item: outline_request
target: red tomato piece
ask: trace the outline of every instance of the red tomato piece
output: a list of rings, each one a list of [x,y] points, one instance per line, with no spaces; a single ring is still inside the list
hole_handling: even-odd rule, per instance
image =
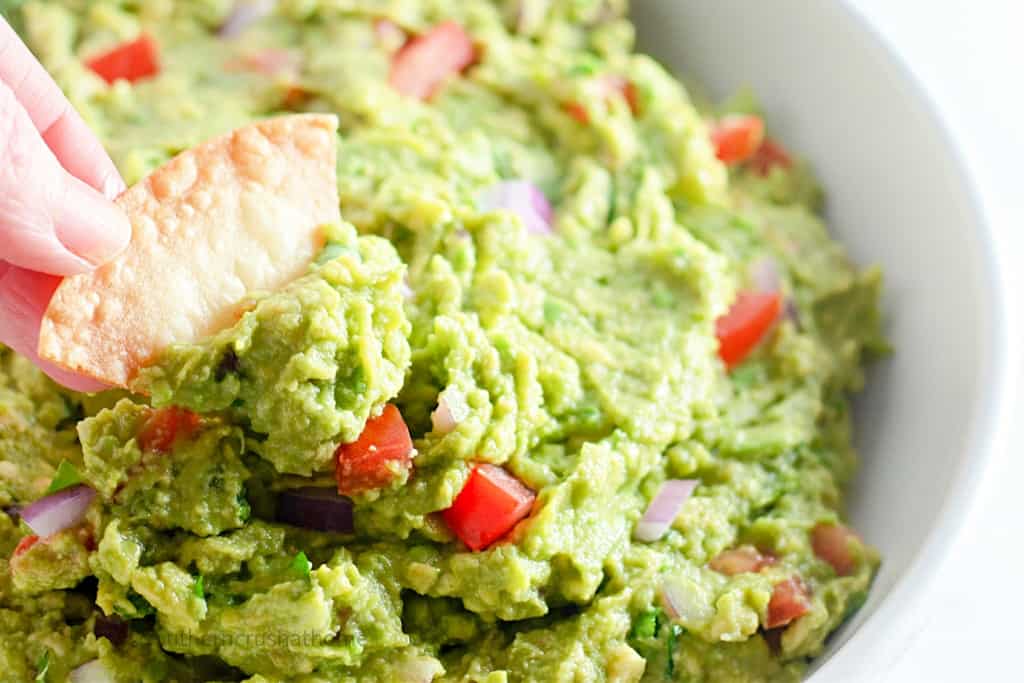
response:
[[[137,440],[141,449],[146,452],[166,453],[170,452],[175,442],[180,438],[187,438],[193,435],[199,428],[201,419],[198,414],[183,408],[172,406],[154,411],[137,434]]]
[[[589,123],[589,114],[585,107],[581,104],[576,102],[568,102],[563,107],[567,114],[580,123],[585,124]]]
[[[336,451],[336,478],[341,495],[351,495],[385,487],[403,472],[411,469],[413,445],[408,428],[399,410],[393,404],[387,404],[380,415],[367,421],[363,431],[355,442],[340,445]]]
[[[761,146],[764,138],[764,125],[761,118],[753,115],[727,115],[721,119],[712,127],[711,138],[715,148],[716,156],[727,165],[735,165],[745,161],[752,157]]]
[[[743,361],[758,344],[776,321],[782,309],[782,296],[777,292],[742,291],[726,315],[716,320],[716,334],[719,344],[719,355],[730,370]]]
[[[838,576],[850,576],[856,569],[858,564],[857,556],[852,544],[861,542],[859,538],[852,530],[841,524],[819,523],[813,529],[811,533],[811,540],[814,554],[832,566]]]
[[[157,75],[160,72],[158,46],[152,38],[144,34],[135,40],[123,43],[104,53],[88,59],[86,65],[109,84],[121,79],[134,83],[140,80]]]
[[[28,535],[21,539],[13,552],[12,557],[18,557],[26,552],[40,540],[40,537],[36,535]]]
[[[790,168],[793,163],[792,158],[784,147],[771,139],[765,139],[755,153],[747,162],[750,168],[760,175],[765,176],[775,167]]]
[[[413,39],[404,45],[393,57],[389,77],[390,84],[402,94],[424,100],[429,99],[447,78],[462,71],[476,60],[477,53],[470,37],[456,21],[446,21],[436,26],[428,32]]]
[[[738,547],[726,550],[720,553],[709,562],[709,567],[718,572],[730,576],[742,573],[755,573],[775,562],[776,558],[770,554],[762,554],[756,547],[749,545],[743,545]]]
[[[442,513],[449,527],[467,547],[474,551],[486,548],[509,532],[519,521],[529,515],[536,497],[535,493],[502,467],[488,464],[481,464],[474,467],[466,483],[450,507]]]
[[[770,629],[786,625],[810,611],[810,591],[804,582],[796,575],[775,585],[768,606],[765,627]]]

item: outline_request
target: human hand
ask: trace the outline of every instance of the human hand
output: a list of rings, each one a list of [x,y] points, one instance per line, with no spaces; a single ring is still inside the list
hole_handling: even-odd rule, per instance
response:
[[[119,254],[131,238],[130,221],[111,200],[124,189],[124,182],[102,146],[54,82],[7,23],[0,16],[0,341],[26,356],[58,382],[80,391],[98,391],[104,386],[41,360],[36,353],[41,318],[62,276],[89,271]]]

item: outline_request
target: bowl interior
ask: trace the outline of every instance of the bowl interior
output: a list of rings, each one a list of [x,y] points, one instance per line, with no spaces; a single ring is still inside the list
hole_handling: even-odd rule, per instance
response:
[[[706,85],[717,98],[749,84],[761,99],[773,134],[811,161],[826,188],[829,225],[857,262],[880,265],[885,271],[887,329],[896,351],[871,369],[867,389],[857,400],[858,442],[862,457],[861,474],[850,493],[849,512],[855,527],[883,552],[883,564],[867,606],[833,638],[814,680],[874,680],[905,647],[889,628],[906,612],[956,520],[969,481],[981,465],[996,394],[994,372],[1001,356],[1001,310],[987,231],[955,151],[909,72],[852,10],[840,3],[801,3],[799,13],[785,0],[644,1],[633,3],[640,47],[677,73]]]

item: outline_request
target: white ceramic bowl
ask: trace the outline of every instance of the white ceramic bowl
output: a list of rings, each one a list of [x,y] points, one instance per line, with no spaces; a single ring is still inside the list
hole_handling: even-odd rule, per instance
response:
[[[774,135],[811,160],[827,188],[829,225],[859,263],[879,263],[885,271],[887,328],[896,353],[873,367],[866,392],[857,400],[858,442],[862,455],[861,473],[850,495],[850,513],[855,527],[884,554],[883,564],[866,607],[835,636],[812,676],[814,682],[880,681],[914,635],[914,608],[963,516],[990,447],[1002,401],[1006,363],[1006,329],[992,234],[958,153],[932,105],[903,63],[852,7],[839,1],[749,0],[633,0],[640,47],[679,73],[707,85],[717,97],[749,84],[760,97]]]

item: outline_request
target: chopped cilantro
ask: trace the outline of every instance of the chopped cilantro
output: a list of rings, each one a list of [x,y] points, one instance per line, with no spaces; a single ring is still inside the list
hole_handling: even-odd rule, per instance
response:
[[[193,591],[196,596],[201,599],[205,597],[204,584],[204,577],[201,575],[199,575],[194,582]]]
[[[312,565],[304,552],[300,551],[294,557],[290,565],[290,571],[291,571],[301,577],[309,577]]]
[[[47,648],[36,663],[37,674],[35,678],[35,682],[45,682],[47,679],[47,675],[50,663],[50,652]]]
[[[659,614],[660,610],[656,609],[648,609],[637,616],[633,624],[631,635],[632,639],[643,639],[655,637],[657,631]]]
[[[46,496],[82,483],[81,477],[75,466],[66,460],[62,460],[58,466],[55,474],[46,491]]]
[[[677,624],[672,624],[670,628],[667,643],[667,656],[666,673],[668,680],[673,677],[675,669],[675,655],[678,648],[678,640],[683,631],[682,627]]]

